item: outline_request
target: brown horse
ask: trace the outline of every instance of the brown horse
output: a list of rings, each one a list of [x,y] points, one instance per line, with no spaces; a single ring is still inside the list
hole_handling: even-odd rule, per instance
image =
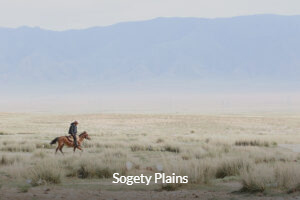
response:
[[[51,141],[51,145],[56,143],[57,141],[58,143],[58,145],[55,152],[56,154],[59,149],[61,153],[64,154],[62,150],[62,149],[64,146],[65,145],[69,147],[73,147],[73,149],[74,153],[77,147],[79,150],[83,151],[81,147],[81,143],[82,143],[84,139],[86,139],[90,140],[90,138],[86,131],[84,131],[79,135],[79,139],[77,140],[78,146],[76,147],[74,145],[74,141],[70,139],[72,137],[68,136],[64,136],[58,137]]]

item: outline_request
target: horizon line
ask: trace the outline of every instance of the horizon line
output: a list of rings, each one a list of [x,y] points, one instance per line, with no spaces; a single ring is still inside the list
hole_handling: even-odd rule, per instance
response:
[[[215,17],[211,18],[207,17],[182,17],[178,16],[166,17],[158,17],[147,19],[140,20],[126,21],[122,21],[115,23],[107,25],[99,25],[91,26],[83,28],[79,28],[63,29],[57,30],[46,28],[41,27],[43,26],[35,26],[25,25],[14,27],[0,26],[0,29],[21,29],[25,28],[32,29],[38,29],[46,31],[58,32],[73,31],[78,31],[91,29],[96,28],[104,28],[113,26],[121,24],[131,23],[135,23],[151,21],[161,19],[189,19],[208,20],[209,20],[230,19],[244,17],[266,16],[271,16],[290,17],[299,17],[300,15],[300,14],[294,15],[275,14],[269,13],[264,13],[260,14],[242,15],[227,17]]]

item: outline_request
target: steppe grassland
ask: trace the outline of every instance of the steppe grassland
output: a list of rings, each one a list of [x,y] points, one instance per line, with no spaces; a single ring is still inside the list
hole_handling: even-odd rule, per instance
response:
[[[113,173],[117,172],[124,175],[140,175],[141,173],[149,175],[162,171],[168,174],[175,172],[176,175],[189,176],[189,183],[201,185],[208,184],[213,185],[217,180],[228,181],[239,181],[242,185],[242,190],[250,192],[263,191],[272,189],[284,192],[292,192],[300,190],[300,158],[298,154],[278,147],[278,144],[300,144],[300,116],[267,115],[263,116],[235,115],[169,115],[147,114],[110,114],[64,115],[42,114],[17,114],[1,113],[0,118],[0,176],[3,181],[2,185],[15,182],[25,183],[34,186],[45,184],[61,184],[68,181],[94,179],[103,180],[111,178]],[[84,142],[84,152],[73,154],[71,149],[64,148],[65,156],[59,154],[54,155],[55,144],[52,148],[48,143],[56,137],[66,135],[69,123],[75,120],[79,121],[79,132],[87,131],[92,139]],[[161,189],[174,190],[183,185],[177,184],[161,185]]]

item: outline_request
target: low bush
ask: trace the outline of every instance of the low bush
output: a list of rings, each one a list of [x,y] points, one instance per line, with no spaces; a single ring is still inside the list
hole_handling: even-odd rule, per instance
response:
[[[108,167],[104,167],[102,168],[98,166],[99,167],[91,167],[85,164],[82,164],[78,170],[77,169],[77,174],[78,178],[83,178],[81,179],[90,178],[111,178],[114,172],[110,169]]]
[[[156,141],[156,143],[163,143],[165,141],[161,138],[158,138]]]
[[[174,191],[178,189],[182,186],[182,184],[170,183],[166,184],[162,184],[161,189],[163,190],[170,191]]]
[[[163,149],[165,151],[176,153],[179,153],[180,151],[180,147],[173,145],[168,144],[164,146]]]
[[[132,152],[141,151],[145,151],[146,149],[147,148],[143,145],[137,144],[132,144],[130,147],[130,148]]]
[[[43,159],[48,155],[43,151],[36,151],[38,152],[34,152],[33,157],[37,157],[38,158]]]
[[[276,144],[277,143],[271,143],[270,145],[270,143],[266,141],[252,140],[238,140],[240,141],[236,141],[235,144],[237,146],[256,146],[265,147],[269,147]]]
[[[0,165],[11,165],[20,160],[20,157],[17,156],[13,157],[9,156],[11,157],[9,157],[5,155],[2,155],[0,161]]]

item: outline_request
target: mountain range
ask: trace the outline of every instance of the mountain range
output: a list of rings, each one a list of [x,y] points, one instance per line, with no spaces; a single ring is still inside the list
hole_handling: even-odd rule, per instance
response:
[[[95,27],[78,30],[54,31],[43,29],[36,27],[0,28],[0,87],[1,91],[20,92],[45,91],[54,92],[71,92],[75,88],[81,91],[99,92],[104,90],[115,91],[137,90],[186,91],[198,92],[205,91],[249,91],[287,91],[298,91],[300,84],[300,16],[259,15],[228,18],[205,19],[199,18],[158,18],[146,21],[126,22],[104,27]]]

